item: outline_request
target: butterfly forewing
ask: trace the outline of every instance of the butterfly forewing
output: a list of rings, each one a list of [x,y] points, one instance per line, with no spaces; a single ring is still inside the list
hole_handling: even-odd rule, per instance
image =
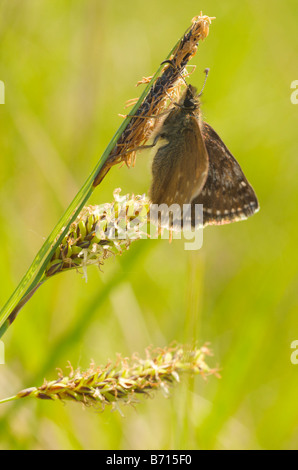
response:
[[[206,181],[208,173],[208,156],[197,120],[192,118],[190,125],[181,132],[181,135],[176,136],[175,141],[171,139],[169,143],[159,148],[154,158],[152,169],[153,176],[153,180],[150,192],[152,202],[156,204],[160,204],[164,203],[170,205],[175,203],[180,205],[190,203],[193,198],[200,193]]]
[[[159,148],[154,158],[152,168],[153,179],[150,193],[151,199],[153,204],[164,205],[161,211],[163,217],[165,217],[164,213],[170,211],[171,215],[168,223],[166,217],[162,226],[168,226],[168,224],[174,227],[181,228],[181,220],[183,216],[183,205],[188,204],[200,193],[206,181],[208,173],[208,155],[201,132],[199,124],[199,119],[190,112],[184,109],[175,109],[172,115],[166,120],[162,129],[161,136],[166,139],[167,144]],[[191,215],[189,210],[187,216],[190,224]],[[174,119],[174,126],[172,122]]]

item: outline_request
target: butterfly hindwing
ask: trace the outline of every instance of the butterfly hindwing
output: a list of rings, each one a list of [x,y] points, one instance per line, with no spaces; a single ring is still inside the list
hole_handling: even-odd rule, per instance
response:
[[[254,191],[244,175],[240,166],[218,135],[211,126],[202,121],[202,132],[209,159],[209,163],[208,176],[205,184],[201,192],[192,202],[192,225],[195,225],[194,208],[194,204],[203,204],[203,215],[204,225],[221,224],[229,223],[245,219],[255,213],[259,208],[258,200]]]

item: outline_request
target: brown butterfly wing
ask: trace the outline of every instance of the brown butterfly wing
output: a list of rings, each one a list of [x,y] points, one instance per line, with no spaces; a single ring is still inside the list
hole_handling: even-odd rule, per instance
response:
[[[244,175],[240,166],[218,135],[208,123],[202,122],[202,132],[209,159],[209,163],[208,176],[205,184],[201,192],[192,202],[192,225],[195,225],[194,208],[194,204],[203,204],[203,215],[204,225],[221,224],[229,223],[245,219],[255,213],[259,208],[258,200],[254,191]]]
[[[166,204],[169,206],[173,204],[178,204],[181,206],[188,203],[200,193],[206,181],[208,173],[208,155],[201,132],[198,118],[191,116],[181,117],[182,125],[178,122],[180,118],[176,119],[175,125],[161,133],[161,137],[167,139],[168,143],[158,149],[153,161],[152,168],[152,173],[153,177],[150,192],[150,196],[153,204]]]

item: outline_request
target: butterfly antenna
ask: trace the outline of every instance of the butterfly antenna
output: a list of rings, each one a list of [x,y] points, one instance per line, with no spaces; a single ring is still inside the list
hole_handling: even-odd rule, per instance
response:
[[[207,67],[204,71],[205,75],[205,78],[203,86],[199,94],[198,93],[199,98],[202,94],[207,80],[207,79],[210,69],[208,68]]]

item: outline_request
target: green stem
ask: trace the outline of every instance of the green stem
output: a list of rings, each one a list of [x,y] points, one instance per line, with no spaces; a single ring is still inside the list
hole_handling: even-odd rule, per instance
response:
[[[136,115],[137,111],[143,102],[150,89],[164,67],[163,62],[149,83],[145,88],[138,101],[111,140],[105,151],[99,160],[96,166],[55,227],[36,256],[28,270],[11,296],[0,312],[0,339],[14,319],[16,314],[35,292],[38,286],[46,280],[45,273],[46,267],[56,249],[68,231],[71,224],[76,218],[91,195],[95,188],[97,179],[101,170],[111,154],[122,134],[128,125],[132,117]],[[190,46],[188,43],[192,37],[191,26],[185,34],[175,45],[168,55],[166,59],[169,59],[177,47],[177,54],[184,50],[184,55],[180,62],[182,69],[191,57],[191,52],[195,52],[193,40]],[[201,32],[195,37],[198,43]],[[204,25],[203,32],[204,30],[203,38],[207,36]],[[165,84],[160,83],[161,88],[162,90]],[[185,50],[183,48],[186,43],[188,46]],[[102,180],[99,177],[98,182]],[[211,21],[209,18],[209,25]]]
[[[16,394],[15,396],[11,396],[11,397],[0,400],[0,404],[2,404],[12,401],[19,399],[19,398]]]

